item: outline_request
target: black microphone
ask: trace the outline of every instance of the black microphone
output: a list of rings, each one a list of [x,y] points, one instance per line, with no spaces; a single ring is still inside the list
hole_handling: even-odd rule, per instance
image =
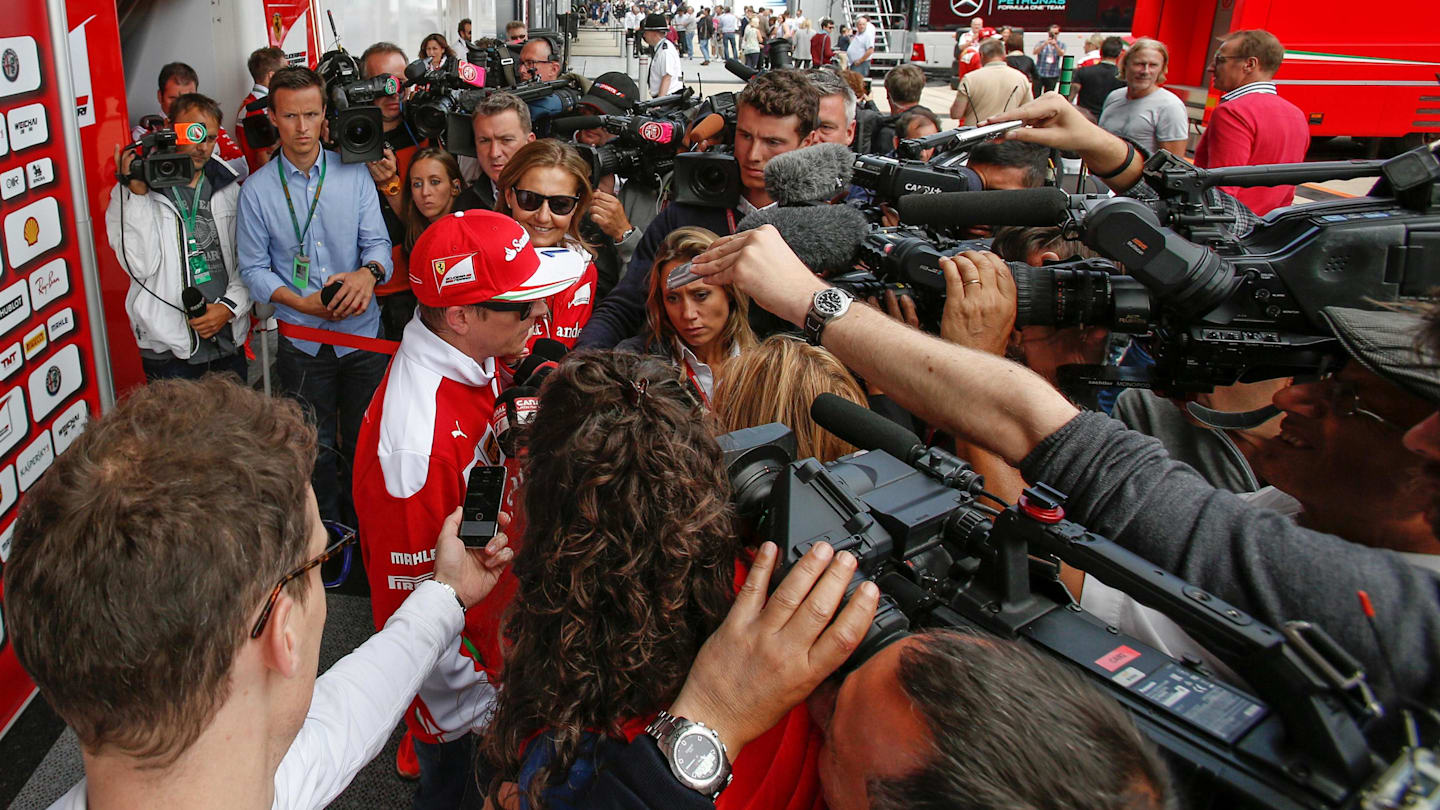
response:
[[[1045,187],[1031,189],[952,192],[907,195],[898,200],[897,209],[903,224],[960,227],[982,225],[1056,226],[1068,219],[1070,196],[1059,188]]]
[[[733,58],[729,58],[725,60],[724,66],[727,70],[740,79],[747,82],[752,78],[762,72],[759,69],[753,68],[740,61]]]
[[[822,393],[813,401],[810,411],[812,419],[830,433],[861,449],[883,451],[908,464],[925,452],[926,447],[916,435],[884,417],[856,404],[830,393]]]
[[[203,316],[207,311],[207,302],[202,292],[196,286],[189,286],[182,289],[181,300],[187,320]]]
[[[797,257],[813,272],[824,275],[853,269],[858,251],[870,227],[863,213],[851,206],[838,204],[766,208],[746,216],[738,225],[737,231],[743,231],[769,224],[774,226]]]
[[[538,390],[539,380],[549,373],[569,351],[565,344],[550,338],[540,338],[535,341],[529,353],[515,370],[512,379],[514,386],[528,386]],[[548,365],[549,369],[537,379],[535,375],[542,367]]]
[[[497,441],[506,456],[513,457],[517,454],[519,429],[533,420],[535,414],[538,409],[538,390],[528,386],[511,386],[497,400],[497,410],[498,418],[493,426],[496,434]]]
[[[604,126],[604,119],[598,115],[582,115],[553,119],[551,125],[553,131],[563,133],[569,133],[585,129],[598,128]]]
[[[414,83],[422,81],[429,71],[429,69],[424,59],[416,59],[407,65],[404,72],[404,76],[407,84]]]

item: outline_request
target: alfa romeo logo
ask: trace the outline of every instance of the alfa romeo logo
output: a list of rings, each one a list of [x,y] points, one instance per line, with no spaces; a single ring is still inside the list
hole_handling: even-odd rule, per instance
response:
[[[60,369],[56,366],[51,366],[47,371],[45,377],[45,385],[47,393],[52,396],[56,395],[59,391],[61,386],[61,374]]]
[[[18,78],[20,67],[18,55],[14,49],[6,48],[0,56],[0,67],[6,80],[13,82]]]
[[[984,4],[984,0],[950,0],[950,9],[957,17],[968,17],[976,14],[981,11]]]
[[[191,123],[186,125],[185,134],[186,140],[191,143],[200,143],[204,141],[207,135],[206,128],[202,123]]]

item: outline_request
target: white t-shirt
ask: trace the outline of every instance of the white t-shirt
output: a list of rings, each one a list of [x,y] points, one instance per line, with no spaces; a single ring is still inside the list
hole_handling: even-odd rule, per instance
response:
[[[1104,103],[1098,123],[1103,129],[1130,140],[1151,153],[1157,151],[1161,142],[1187,140],[1189,120],[1184,103],[1172,92],[1160,87],[1138,99],[1128,99],[1126,86],[1110,92]]]
[[[316,679],[312,701],[304,723],[275,771],[272,810],[323,808],[332,802],[349,784],[359,770],[380,753],[418,689],[439,658],[454,647],[465,618],[452,593],[432,581],[421,582],[379,632]],[[50,806],[50,810],[87,810],[87,782],[83,780]]]
[[[661,95],[660,88],[664,76],[669,75],[673,78],[665,94],[671,94],[678,92],[683,88],[681,61],[676,47],[667,40],[662,39],[657,46],[651,62],[648,81],[651,98]]]
[[[872,24],[867,26],[866,30],[862,33],[853,34],[846,51],[849,61],[852,66],[861,60],[867,51],[873,49],[875,41],[875,28]]]

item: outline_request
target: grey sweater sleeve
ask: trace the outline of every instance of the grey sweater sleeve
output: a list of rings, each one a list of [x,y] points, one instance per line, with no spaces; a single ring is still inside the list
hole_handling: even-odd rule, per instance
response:
[[[1156,439],[1128,430],[1117,421],[1097,413],[1082,413],[1037,445],[1019,466],[1025,480],[1046,482],[1068,495],[1068,517],[1198,586],[1207,589],[1276,628],[1290,619],[1315,622],[1362,663],[1379,697],[1388,702],[1398,695],[1440,706],[1440,577],[1411,565],[1391,551],[1353,544],[1338,537],[1301,528],[1277,513],[1249,506],[1234,494],[1211,487],[1192,468],[1170,459]],[[1376,609],[1379,640],[1362,613],[1355,591],[1366,589]],[[1385,658],[1393,665],[1396,683],[1391,682]]]

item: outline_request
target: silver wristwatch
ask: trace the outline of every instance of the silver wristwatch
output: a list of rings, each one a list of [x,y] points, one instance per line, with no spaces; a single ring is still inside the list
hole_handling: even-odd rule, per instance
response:
[[[811,305],[806,315],[804,325],[804,334],[809,343],[817,346],[821,344],[821,335],[826,325],[847,313],[854,296],[835,287],[828,287],[815,292],[812,297]]]
[[[658,748],[668,761],[673,775],[684,785],[714,800],[729,783],[732,776],[731,765],[724,745],[714,731],[703,724],[662,711],[644,731],[657,741]]]

